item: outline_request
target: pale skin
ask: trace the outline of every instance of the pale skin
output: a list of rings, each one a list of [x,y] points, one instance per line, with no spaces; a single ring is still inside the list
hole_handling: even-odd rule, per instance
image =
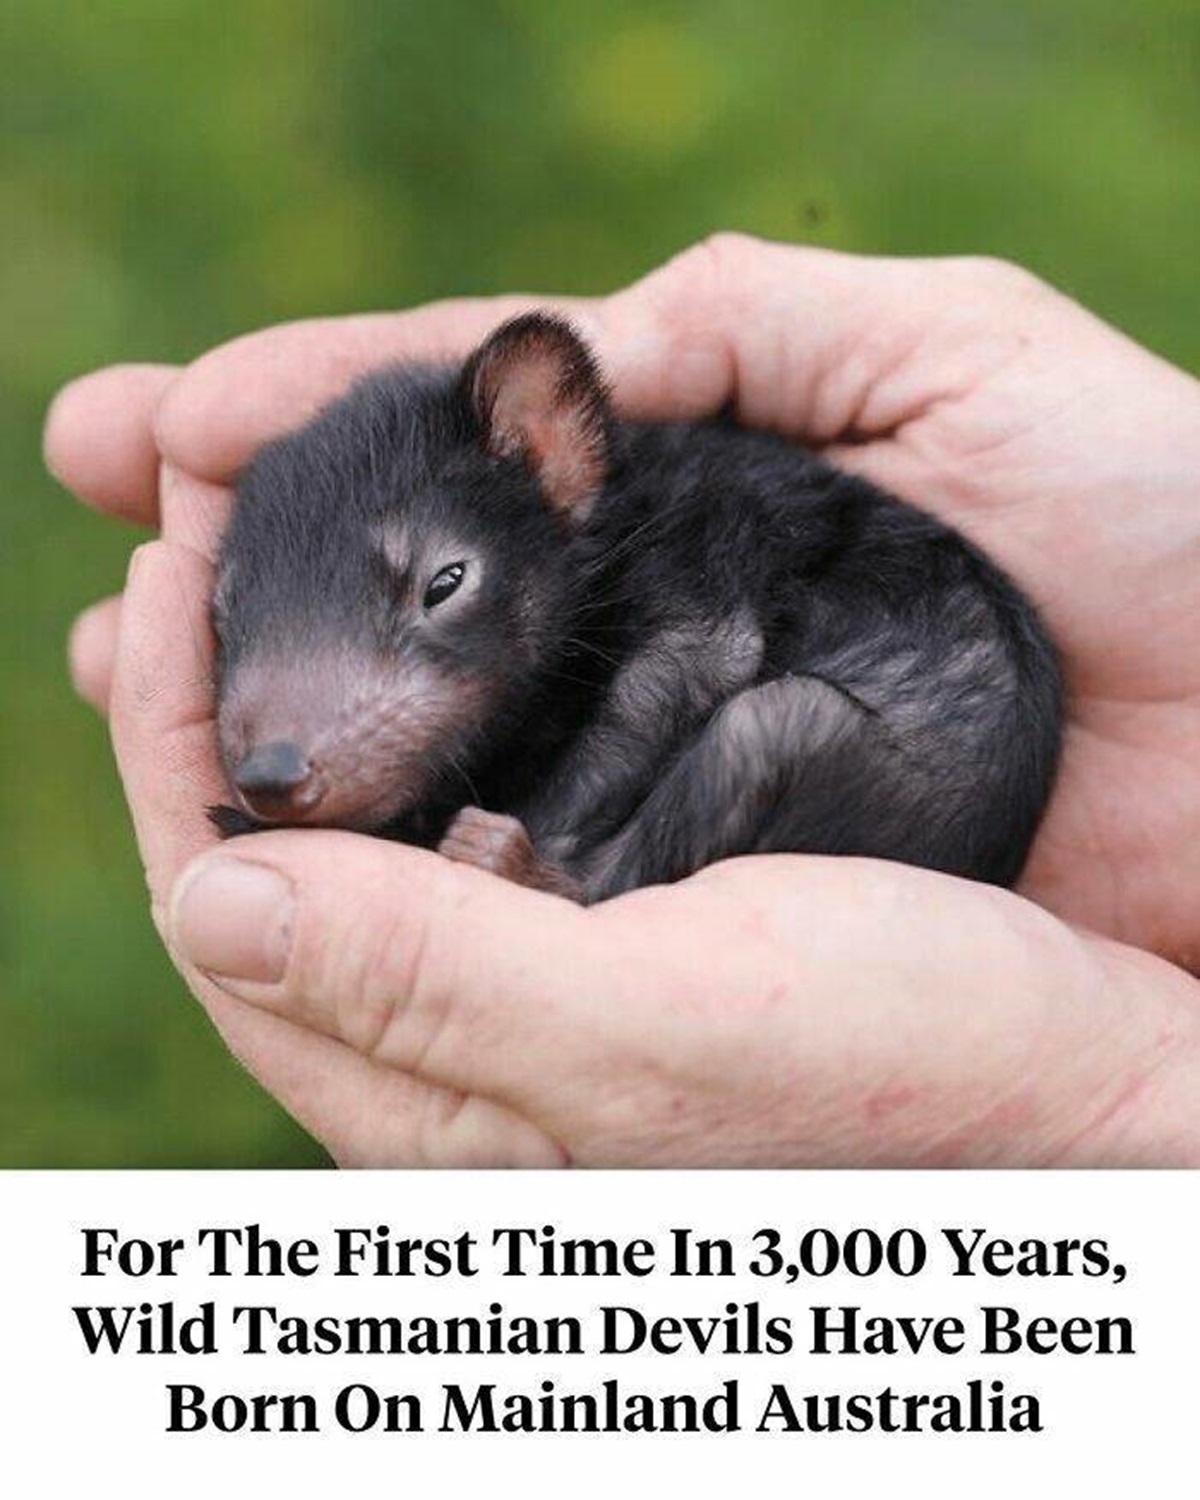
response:
[[[720,236],[607,300],[552,303],[577,320],[612,376],[622,412],[642,417],[700,416],[733,399],[742,420],[794,435],[942,515],[990,550],[1039,604],[1063,653],[1071,718],[1062,777],[1018,895],[880,862],[778,856],[727,862],[674,886],[643,890],[588,910],[433,854],[339,832],[288,830],[217,844],[203,808],[227,797],[216,761],[207,605],[214,552],[237,469],[265,438],[301,421],[359,372],[398,357],[465,354],[491,326],[538,299],[457,302],[406,313],[289,325],[236,340],[184,370],[147,366],[106,369],[66,388],[47,420],[49,466],[83,500],[162,532],[136,552],[125,594],[83,615],[71,640],[74,680],[108,714],[160,928],[178,966],[236,1055],[344,1165],[1200,1165],[1200,744],[1200,386],[1025,273],[995,262],[875,260]]]

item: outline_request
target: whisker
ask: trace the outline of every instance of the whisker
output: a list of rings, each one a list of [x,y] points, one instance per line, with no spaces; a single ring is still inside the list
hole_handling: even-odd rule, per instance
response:
[[[617,667],[621,665],[621,659],[611,653],[580,637],[572,636],[563,636],[563,645],[571,646],[590,654],[612,666]]]
[[[471,795],[472,801],[475,805],[479,805],[482,800],[478,788],[463,765],[453,753],[448,752],[447,757],[451,768],[454,772],[465,784]]]
[[[547,677],[557,680],[572,683],[579,686],[595,689],[599,686],[594,679],[589,679],[567,672],[560,668],[552,668],[547,671]]]

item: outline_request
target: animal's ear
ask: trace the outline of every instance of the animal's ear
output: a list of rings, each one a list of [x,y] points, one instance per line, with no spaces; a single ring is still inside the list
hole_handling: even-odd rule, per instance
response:
[[[471,356],[463,371],[463,390],[477,420],[486,449],[496,456],[522,456],[536,475],[549,504],[567,519],[583,520],[606,480],[611,456],[611,416],[605,384],[588,349],[566,321],[535,312],[502,324]]]

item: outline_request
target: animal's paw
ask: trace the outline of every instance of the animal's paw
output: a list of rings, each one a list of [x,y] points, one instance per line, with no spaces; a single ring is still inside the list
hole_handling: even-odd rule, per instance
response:
[[[459,811],[449,825],[438,847],[439,853],[458,862],[470,864],[517,884],[578,898],[569,877],[540,859],[523,824],[512,816],[490,812],[469,805]]]
[[[511,816],[489,812],[469,805],[459,811],[449,825],[439,845],[440,854],[460,862],[471,864],[518,883],[528,883],[526,877],[537,863],[537,857],[527,831],[519,820]]]

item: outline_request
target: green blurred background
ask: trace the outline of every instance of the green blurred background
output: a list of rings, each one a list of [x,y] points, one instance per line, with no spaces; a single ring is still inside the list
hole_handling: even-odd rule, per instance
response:
[[[57,384],[111,360],[183,360],[251,326],[311,314],[397,306],[447,294],[520,288],[586,292],[612,287],[717,226],[862,250],[910,253],[985,251],[1025,262],[1178,363],[1200,365],[1200,7],[1192,0],[764,0],[708,0],[672,5],[636,0],[360,0],[127,3],[0,0],[0,1165],[311,1165],[323,1156],[227,1058],[159,951],[102,725],[72,698],[63,671],[63,640],[75,609],[119,585],[130,535],[71,504],[40,469],[40,415]]]

